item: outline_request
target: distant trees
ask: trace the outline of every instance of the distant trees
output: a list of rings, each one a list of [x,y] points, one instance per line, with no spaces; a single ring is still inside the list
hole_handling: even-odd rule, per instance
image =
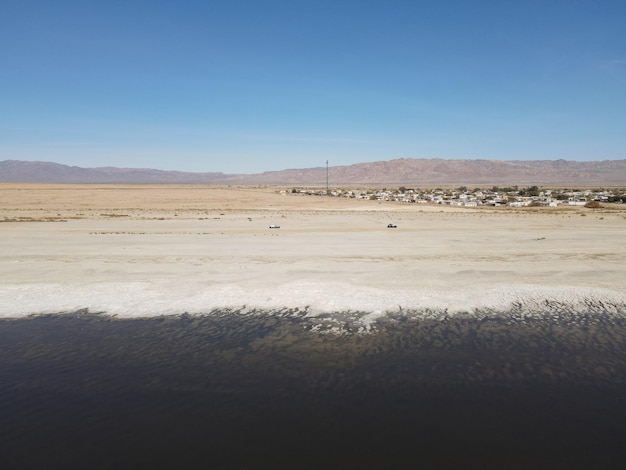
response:
[[[611,203],[615,203],[626,202],[626,194],[622,194],[624,195],[619,195],[609,196],[607,202]]]
[[[505,193],[518,192],[518,187],[516,184],[515,186],[509,187],[503,187],[501,188],[497,186],[493,186],[491,190],[493,192],[500,192]]]
[[[540,191],[538,187],[539,186],[532,186],[519,190],[519,194],[520,196],[531,197],[536,197],[540,195]]]

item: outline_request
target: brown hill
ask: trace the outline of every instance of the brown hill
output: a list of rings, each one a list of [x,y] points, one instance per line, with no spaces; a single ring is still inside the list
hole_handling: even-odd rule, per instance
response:
[[[616,186],[626,186],[626,160],[611,160],[588,162],[581,162],[561,160],[525,161],[417,159],[408,158],[330,167],[328,173],[331,185],[384,184],[436,185],[531,185],[588,186],[593,185]],[[218,172],[197,173],[128,168],[84,168],[48,162],[34,162],[7,160],[0,163],[0,182],[80,183],[116,183],[143,184],[148,183],[197,184],[259,184],[326,185],[326,167],[290,169],[253,174],[230,175]]]

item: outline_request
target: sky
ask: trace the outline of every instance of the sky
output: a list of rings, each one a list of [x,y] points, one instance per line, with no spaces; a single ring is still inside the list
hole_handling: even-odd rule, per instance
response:
[[[50,161],[84,167],[116,166],[204,172],[249,173],[284,169],[342,165],[399,158],[421,158],[588,161],[626,159],[626,1],[524,0],[506,1],[299,0],[143,1],[3,0],[0,4],[0,159]]]

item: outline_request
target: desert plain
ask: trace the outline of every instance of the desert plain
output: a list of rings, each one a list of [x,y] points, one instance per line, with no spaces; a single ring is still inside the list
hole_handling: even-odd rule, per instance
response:
[[[626,251],[626,207],[615,205],[593,210],[582,207],[502,208],[468,208],[426,204],[408,204],[295,194],[282,186],[118,185],[57,185],[0,183],[0,317],[17,317],[31,314],[69,312],[80,309],[126,316],[204,312],[227,307],[274,309],[287,307],[308,308],[316,312],[359,310],[375,313],[391,310],[441,308],[461,311],[478,307],[503,308],[515,302],[540,303],[547,299],[578,303],[590,298],[625,303]]]

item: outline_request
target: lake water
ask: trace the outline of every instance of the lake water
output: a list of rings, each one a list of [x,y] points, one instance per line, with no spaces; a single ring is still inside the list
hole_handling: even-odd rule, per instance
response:
[[[365,330],[359,322],[360,312],[341,312],[313,319],[304,311],[216,311],[209,314],[123,319],[81,312],[0,321],[0,458],[3,468],[208,468],[220,469],[295,468],[361,469],[366,468],[622,468],[626,459],[626,313],[596,306],[582,314],[546,305],[546,311],[527,316],[522,310],[447,316],[445,312],[398,312],[383,316]]]

